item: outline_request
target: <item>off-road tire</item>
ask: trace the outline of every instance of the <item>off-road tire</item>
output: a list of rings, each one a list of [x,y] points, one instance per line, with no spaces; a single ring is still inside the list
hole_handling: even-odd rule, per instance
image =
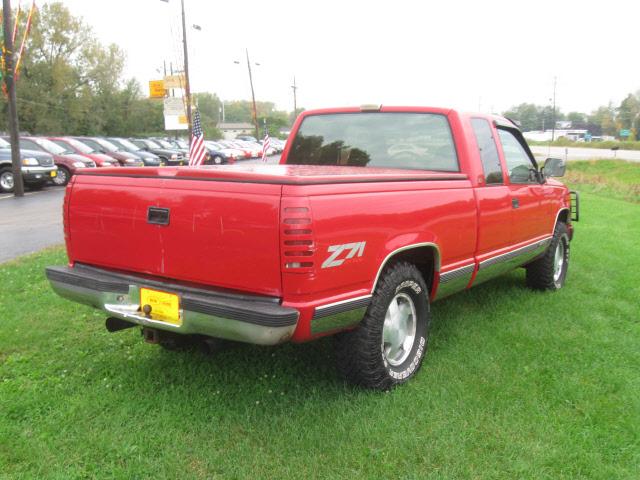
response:
[[[542,256],[533,262],[526,266],[526,285],[530,288],[536,290],[558,290],[564,285],[569,267],[570,245],[568,230],[566,224],[562,222],[558,222],[555,227],[553,236],[551,242]],[[562,265],[558,278],[555,277],[556,255],[559,244],[564,248],[562,255],[563,259]]]
[[[404,262],[399,262],[385,269],[380,279],[369,306],[360,324],[353,330],[341,333],[335,336],[335,352],[338,372],[349,382],[366,388],[384,391],[406,382],[416,374],[420,367],[426,352],[430,319],[430,311],[427,286],[420,272],[414,265]],[[401,364],[394,366],[387,361],[382,344],[385,316],[390,304],[400,294],[410,297],[415,308],[415,336],[411,348],[407,348],[408,356]]]

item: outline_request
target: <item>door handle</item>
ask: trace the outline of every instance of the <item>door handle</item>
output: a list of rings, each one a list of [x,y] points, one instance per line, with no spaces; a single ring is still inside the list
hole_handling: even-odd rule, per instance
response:
[[[519,208],[519,199],[517,198],[512,198],[512,207],[515,209]]]

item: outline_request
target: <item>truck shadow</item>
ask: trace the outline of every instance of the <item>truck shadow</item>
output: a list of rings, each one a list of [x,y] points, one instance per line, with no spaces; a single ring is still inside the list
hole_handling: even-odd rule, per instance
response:
[[[237,396],[244,392],[253,392],[257,398],[251,402],[267,401],[278,396],[290,396],[303,402],[310,393],[321,395],[325,400],[352,395],[378,395],[367,391],[345,384],[335,370],[332,341],[330,337],[303,344],[289,344],[273,347],[264,347],[238,343],[213,353],[204,353],[198,349],[175,352],[151,345],[143,346],[149,349],[133,366],[122,361],[122,369],[134,368],[141,384],[154,385],[145,395],[153,395],[165,391],[175,396],[176,390],[185,392],[185,402],[194,391],[199,396]],[[519,272],[514,272],[487,283],[435,303],[432,307],[432,321],[428,363],[438,362],[438,357],[460,341],[459,333],[472,323],[475,328],[506,321],[503,316],[505,304],[519,305],[524,316],[536,302],[537,295],[525,288],[523,275]]]

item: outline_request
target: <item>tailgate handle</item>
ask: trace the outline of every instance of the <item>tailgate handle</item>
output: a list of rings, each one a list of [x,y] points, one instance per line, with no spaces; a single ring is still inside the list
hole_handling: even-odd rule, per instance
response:
[[[168,208],[150,207],[148,209],[147,221],[149,224],[164,225],[169,225],[170,215],[170,211]]]

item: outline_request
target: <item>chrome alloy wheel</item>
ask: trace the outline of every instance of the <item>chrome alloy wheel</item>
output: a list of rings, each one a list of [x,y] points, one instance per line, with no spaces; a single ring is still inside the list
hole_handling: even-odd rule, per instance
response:
[[[59,168],[57,172],[57,174],[52,180],[54,184],[58,186],[62,186],[67,184],[69,179],[69,176],[65,168]]]
[[[555,252],[554,261],[554,267],[553,278],[554,282],[558,282],[562,274],[565,261],[565,243],[561,237],[557,244]]]
[[[13,173],[10,171],[5,171],[0,174],[0,187],[5,191],[9,191],[13,189],[14,187],[14,180]]]
[[[385,359],[390,365],[395,367],[401,365],[408,357],[413,347],[416,335],[417,326],[416,309],[413,301],[410,296],[404,293],[397,293],[389,305],[386,312],[383,328],[382,341],[382,352]]]

